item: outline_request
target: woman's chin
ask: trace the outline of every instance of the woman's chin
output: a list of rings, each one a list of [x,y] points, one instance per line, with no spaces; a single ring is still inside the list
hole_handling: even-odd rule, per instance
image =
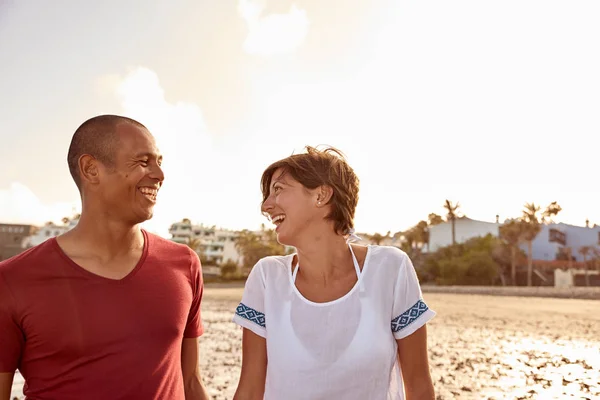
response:
[[[288,246],[290,245],[290,239],[285,233],[285,231],[276,231],[277,237],[277,242],[281,244],[281,245]]]

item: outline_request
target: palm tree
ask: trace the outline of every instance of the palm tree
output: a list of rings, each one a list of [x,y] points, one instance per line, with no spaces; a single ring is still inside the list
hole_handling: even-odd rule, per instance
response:
[[[552,217],[558,214],[562,209],[556,202],[552,202],[540,215],[541,207],[532,202],[533,203],[526,203],[524,207],[521,219],[527,226],[523,229],[524,239],[527,243],[528,247],[528,260],[527,285],[532,286],[532,275],[533,269],[532,265],[533,261],[532,248],[532,243],[541,230],[543,224],[550,222]]]
[[[428,222],[431,226],[440,224],[444,222],[442,217],[439,215],[435,213],[430,213],[428,216]]]
[[[458,212],[457,212],[460,206],[461,205],[457,202],[454,206],[450,200],[446,199],[444,205],[445,210],[446,208],[447,214],[447,220],[451,222],[452,230],[452,244],[454,245],[456,244],[455,223],[456,220],[458,216]]]
[[[373,244],[378,245],[382,242],[384,238],[385,237],[378,233],[374,233],[370,238],[370,240]]]
[[[555,201],[548,205],[542,214],[542,223],[553,223],[552,217],[557,215],[561,210],[562,212],[562,207]]]
[[[516,286],[516,258],[519,245],[524,241],[525,231],[526,227],[522,221],[513,219],[502,225],[499,228],[500,237],[508,244],[511,251],[511,280],[513,285]]]
[[[586,286],[589,286],[589,277],[588,270],[587,257],[592,254],[593,250],[592,246],[581,246],[579,249],[579,253],[583,256],[583,260],[585,273],[585,280]]]
[[[403,251],[407,253],[410,258],[414,263],[417,256],[417,252],[418,246],[417,244],[419,240],[416,233],[414,228],[412,228],[402,233],[402,241],[400,247]]]
[[[591,250],[592,256],[594,263],[595,268],[599,273],[600,271],[600,266],[598,262],[599,260],[600,262],[600,250],[599,248],[595,246],[591,246]]]
[[[424,245],[429,244],[429,229],[427,221],[421,220],[419,223],[412,228],[416,235],[416,239],[418,244],[421,249]]]
[[[524,239],[527,243],[528,247],[528,259],[527,282],[527,286],[532,286],[532,269],[533,271],[532,262],[533,261],[532,254],[532,242],[541,230],[541,223],[538,217],[541,208],[534,203],[526,203],[523,212],[522,221],[526,224],[524,227]]]
[[[200,247],[202,243],[200,239],[189,236],[186,245],[190,248],[195,252],[198,253],[200,253]]]

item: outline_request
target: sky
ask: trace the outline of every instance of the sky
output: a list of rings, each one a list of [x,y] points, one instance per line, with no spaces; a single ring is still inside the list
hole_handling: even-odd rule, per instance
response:
[[[44,224],[80,211],[80,197],[67,169],[66,155],[72,134],[83,121],[98,114],[120,114],[139,120],[152,131],[164,155],[165,182],[159,196],[154,218],[144,224],[147,229],[168,237],[168,225],[183,218],[229,229],[256,229],[267,222],[260,213],[260,178],[263,170],[274,161],[302,151],[305,145],[332,145],[342,150],[361,181],[355,225],[358,232],[397,232],[407,229],[432,212],[442,214],[445,199],[460,203],[462,214],[485,221],[518,217],[526,201],[545,205],[556,200],[564,209],[555,220],[573,224],[600,223],[600,189],[595,178],[597,146],[600,128],[600,3],[596,1],[430,1],[426,2],[322,0],[120,1],[87,2],[75,1],[0,0],[0,222]]]

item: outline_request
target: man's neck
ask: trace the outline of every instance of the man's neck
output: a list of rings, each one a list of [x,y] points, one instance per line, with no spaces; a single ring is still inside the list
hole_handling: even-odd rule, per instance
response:
[[[70,231],[61,236],[63,241],[76,242],[81,249],[102,259],[111,259],[143,247],[144,243],[144,237],[139,224],[132,225],[121,222],[94,216],[83,212],[77,225]]]

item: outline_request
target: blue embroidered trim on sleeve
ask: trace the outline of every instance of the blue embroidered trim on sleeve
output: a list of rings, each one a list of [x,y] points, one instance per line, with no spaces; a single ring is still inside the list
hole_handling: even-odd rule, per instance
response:
[[[412,307],[392,320],[391,324],[392,332],[398,332],[406,327],[414,321],[426,311],[428,310],[428,306],[421,300],[418,300]]]
[[[250,307],[249,307],[242,303],[240,303],[236,309],[236,315],[253,322],[262,327],[266,329],[265,318],[265,314],[258,311]]]

